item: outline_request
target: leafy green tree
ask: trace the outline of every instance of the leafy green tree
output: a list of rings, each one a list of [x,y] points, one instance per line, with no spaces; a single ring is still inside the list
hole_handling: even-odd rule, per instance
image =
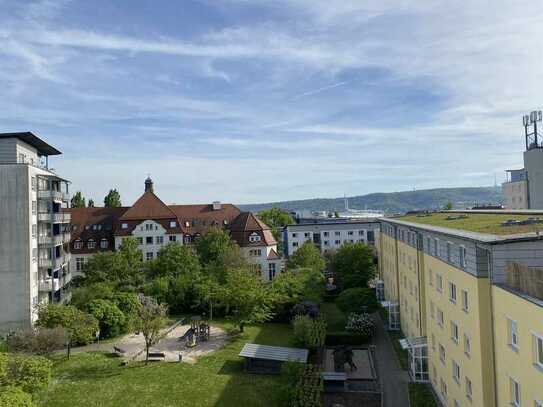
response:
[[[115,296],[115,284],[108,282],[98,282],[96,283],[87,283],[79,287],[72,289],[72,295],[70,304],[81,310],[85,309],[88,303],[96,299],[102,299],[113,300]]]
[[[0,387],[0,407],[35,407],[35,405],[30,394],[26,393],[18,387],[14,386],[8,386],[4,387]]]
[[[86,205],[90,208],[91,207],[95,207],[95,204],[93,199],[89,199],[88,201],[88,205]]]
[[[227,268],[235,268],[246,267],[247,263],[240,250],[239,246],[232,240],[227,232],[217,228],[212,228],[209,232],[198,240],[196,244],[196,251],[207,275],[213,275],[220,283],[224,283]]]
[[[287,263],[287,267],[291,269],[302,268],[310,268],[316,271],[322,272],[326,265],[326,263],[319,249],[310,241],[306,241],[291,255]]]
[[[371,313],[375,311],[379,308],[379,303],[376,298],[374,291],[369,288],[356,287],[358,288],[350,288],[345,290],[340,293],[336,300],[336,305],[345,313],[359,313],[363,312]]]
[[[177,277],[184,274],[188,274],[194,276],[200,273],[200,265],[199,260],[195,253],[193,248],[189,246],[185,246],[175,242],[172,242],[163,247],[158,253],[157,257],[153,260],[146,263],[148,273],[151,278],[160,277]]]
[[[145,339],[146,357],[146,363],[148,363],[149,355],[149,349],[160,340],[160,331],[166,320],[166,314],[167,310],[165,306],[158,304],[153,298],[144,296],[141,293],[139,297],[140,305],[136,322],[138,328],[142,333]]]
[[[98,330],[98,321],[91,315],[86,313],[72,305],[54,304],[45,304],[38,307],[38,318],[36,326],[46,328],[54,328],[61,327],[66,329],[72,342],[76,344],[82,345],[90,343],[95,339],[95,334]]]
[[[126,331],[127,325],[127,319],[123,313],[114,302],[108,300],[99,299],[91,301],[87,306],[88,312],[99,321],[100,331],[100,336],[106,338],[115,337]]]
[[[122,205],[120,195],[117,189],[110,189],[110,190],[104,199],[104,206],[107,207],[121,207]]]
[[[362,243],[344,243],[337,251],[330,261],[332,271],[337,282],[343,289],[357,287],[367,287],[369,282],[375,275],[376,271],[374,261],[374,253],[371,247]]]
[[[259,212],[258,216],[264,223],[271,227],[273,235],[276,241],[282,242],[282,231],[285,226],[291,224],[295,223],[294,218],[286,211],[277,207],[273,207],[273,208]]]
[[[225,284],[221,286],[219,297],[234,323],[243,332],[246,324],[266,321],[273,316],[272,310],[273,298],[260,277],[250,269],[244,268],[227,269]]]
[[[71,200],[70,205],[73,208],[84,208],[86,205],[86,201],[81,192],[82,191],[78,191],[72,196]]]

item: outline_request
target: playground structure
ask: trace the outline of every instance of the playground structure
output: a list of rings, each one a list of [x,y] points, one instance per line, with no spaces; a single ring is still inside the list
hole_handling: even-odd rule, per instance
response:
[[[197,346],[197,344],[201,342],[205,342],[209,341],[210,335],[210,326],[207,320],[202,318],[201,316],[192,316],[190,322],[190,327],[187,331],[183,337],[186,341],[186,347],[191,348]]]

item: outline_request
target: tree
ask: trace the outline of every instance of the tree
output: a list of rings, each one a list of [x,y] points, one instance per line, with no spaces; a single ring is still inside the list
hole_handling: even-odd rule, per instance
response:
[[[453,203],[450,201],[449,201],[444,205],[443,210],[452,210],[453,208]]]
[[[160,337],[160,331],[165,322],[166,312],[166,308],[162,305],[158,304],[153,298],[144,296],[143,294],[140,294],[139,299],[141,305],[138,311],[137,324],[138,329],[141,331],[145,339],[146,357],[146,363],[148,363],[149,353],[149,349],[159,341]]]
[[[72,197],[71,199],[70,206],[73,208],[83,208],[87,205],[85,199],[82,194],[81,191],[77,191]]]
[[[38,307],[38,319],[36,325],[43,328],[55,328],[60,327],[65,328],[68,332],[70,341],[75,344],[84,345],[90,343],[95,339],[95,335],[99,328],[98,322],[94,317],[71,305],[55,304],[43,304]]]
[[[107,207],[122,207],[120,195],[117,189],[110,189],[110,190],[104,199],[104,206]]]
[[[229,313],[235,325],[239,327],[240,332],[244,332],[244,325],[252,323],[263,322],[269,319],[273,316],[272,309],[272,297],[260,277],[250,269],[246,268],[234,268],[227,270],[225,284],[220,287],[219,297]]]
[[[160,277],[177,277],[184,274],[189,274],[194,276],[200,273],[200,265],[199,260],[192,247],[182,245],[176,242],[172,242],[163,247],[158,253],[156,258],[146,264],[148,272],[151,278]]]
[[[240,250],[239,246],[231,239],[227,232],[217,228],[212,228],[203,236],[196,242],[196,251],[207,275],[213,275],[220,283],[224,283],[227,268],[233,268],[246,267],[247,263]]]
[[[298,248],[290,257],[287,263],[287,267],[291,269],[302,268],[310,268],[316,271],[322,272],[324,269],[326,264],[324,259],[319,249],[310,241],[306,241],[303,245]]]
[[[356,287],[358,288],[350,288],[345,290],[340,293],[336,300],[336,305],[345,313],[359,313],[364,312],[371,313],[375,311],[379,308],[379,303],[376,298],[374,291],[369,288]]]
[[[91,207],[95,207],[95,204],[93,199],[89,199],[88,201],[88,205],[86,206]]]
[[[90,302],[87,306],[88,312],[99,321],[100,331],[100,337],[109,338],[117,336],[126,331],[127,325],[127,320],[124,314],[117,306],[114,302],[108,300],[98,299]]]
[[[273,207],[273,208],[259,212],[258,216],[263,222],[272,228],[272,232],[274,237],[278,242],[282,240],[281,232],[283,228],[287,225],[295,223],[294,218],[286,211],[277,207]]]
[[[337,251],[330,261],[331,265],[331,269],[337,282],[343,289],[357,287],[367,287],[369,282],[375,275],[374,253],[371,247],[362,243],[344,243]]]

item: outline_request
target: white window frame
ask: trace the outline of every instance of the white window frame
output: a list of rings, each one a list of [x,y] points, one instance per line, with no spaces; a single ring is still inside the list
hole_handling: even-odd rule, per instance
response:
[[[472,400],[473,394],[473,385],[471,380],[466,376],[465,378],[466,396],[469,400]]]
[[[469,313],[469,295],[468,291],[463,289],[462,291],[461,289],[462,305],[462,310],[467,313],[468,311]]]
[[[456,304],[457,300],[457,288],[455,283],[449,281],[449,299],[451,303]]]
[[[437,317],[437,323],[442,329],[444,326],[444,314],[442,310],[438,308],[436,313]]]
[[[441,274],[436,274],[436,290],[440,293],[444,292],[443,291],[443,278]]]
[[[467,265],[466,254],[467,254],[466,247],[462,245],[460,245],[459,248],[459,258],[460,266],[462,269],[466,269]]]
[[[454,381],[458,384],[460,384],[460,366],[456,361],[452,360],[452,377]]]
[[[459,340],[459,328],[458,324],[451,320],[450,322],[451,334],[451,339],[452,339],[454,343],[458,344]]]
[[[532,332],[533,340],[533,357],[534,365],[543,372],[543,335]]]
[[[521,405],[521,396],[520,383],[512,377],[511,376],[509,377],[510,383],[510,402],[511,406],[518,407],[522,406]]]
[[[464,353],[468,358],[471,357],[471,338],[468,334],[464,333]]]
[[[515,350],[519,351],[519,344],[518,325],[517,321],[509,317],[507,317],[507,331],[508,345]]]
[[[128,229],[128,224],[126,223],[121,223],[121,229]]]

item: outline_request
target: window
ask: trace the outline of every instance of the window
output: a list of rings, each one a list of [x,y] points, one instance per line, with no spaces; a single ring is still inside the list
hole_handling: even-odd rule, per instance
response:
[[[334,235],[335,233],[335,236],[340,236],[341,234],[341,232],[339,231],[335,231]]]
[[[329,245],[329,241],[327,240],[325,240],[324,243],[325,246],[328,246]]]
[[[87,243],[88,250],[89,249],[95,249],[96,245],[96,243],[93,239],[89,239]]]
[[[270,281],[274,279],[276,272],[276,264],[274,263],[269,263],[268,267],[269,269],[269,279]]]
[[[259,234],[255,232],[254,232],[249,236],[249,240],[251,243],[260,242],[261,240],[261,238]]]
[[[437,322],[440,327],[443,328],[444,324],[444,318],[443,311],[438,308],[437,311]]]
[[[297,233],[292,233],[292,238],[296,238],[297,237]]]
[[[324,233],[323,231],[323,236],[326,237],[330,236],[329,235],[329,232],[325,231]]]
[[[298,247],[298,242],[293,242],[292,245],[294,247]]]
[[[456,383],[460,384],[460,367],[453,359],[452,364],[452,376]]]
[[[34,224],[32,226],[32,238],[36,238],[37,234],[37,226],[38,225]]]
[[[433,278],[433,273],[431,269],[430,268],[428,272],[429,276],[429,285],[432,286],[434,285]]]
[[[192,239],[191,235],[188,235],[188,234],[184,236],[184,243],[187,244],[191,243]]]
[[[83,270],[84,262],[84,258],[82,258],[78,257],[77,259],[76,257],[76,270],[77,272],[81,272]]]
[[[341,241],[339,240],[335,240],[335,244],[338,245],[342,244],[341,243]]]
[[[460,407],[460,404],[459,403],[455,398],[454,403],[454,407]]]
[[[448,262],[452,262],[452,258],[451,254],[452,244],[451,242],[447,242],[446,245],[446,258]]]
[[[458,344],[459,338],[459,330],[458,325],[454,322],[452,320],[450,324],[451,328],[451,338],[454,342]]]
[[[517,322],[511,319],[508,319],[508,343],[512,348],[517,349],[518,349],[519,345],[518,328]]]
[[[148,245],[153,244],[153,237],[151,236],[147,236],[146,239],[146,244]]]
[[[138,245],[142,245],[143,243],[143,239],[144,238],[140,237],[135,238],[137,239]]]
[[[74,249],[79,250],[82,248],[82,242],[80,240],[76,240],[74,243]]]
[[[456,304],[457,299],[457,295],[456,286],[454,283],[450,282],[449,283],[449,299],[452,303]]]
[[[37,201],[32,201],[32,214],[34,214],[34,216],[37,212]]]
[[[153,252],[147,252],[146,255],[146,259],[147,261],[152,260],[154,255]]]
[[[534,343],[534,361],[535,365],[542,369],[543,369],[543,337],[535,334],[533,335]]]
[[[348,235],[351,236],[355,235],[354,234],[354,232],[352,231],[348,231]]]
[[[442,364],[445,364],[446,355],[444,346],[440,344],[439,345],[439,357]]]
[[[469,310],[469,296],[467,290],[462,290],[462,307],[463,311],[468,312]]]
[[[309,232],[305,232],[304,235],[305,238],[309,238],[310,237],[310,233]]]
[[[153,225],[149,223],[147,224],[145,224],[145,230],[148,231],[153,230]]]
[[[434,256],[437,257],[438,257],[439,253],[439,240],[438,238],[434,238]]]
[[[31,177],[31,187],[32,191],[36,191],[37,187],[37,182],[36,177],[32,176],[34,177]]]
[[[438,292],[442,293],[443,289],[443,279],[441,275],[437,274],[436,275],[436,288]]]
[[[128,229],[128,224],[126,223],[122,223],[121,225],[121,229]]]
[[[445,400],[447,397],[447,386],[443,379],[441,379],[441,394]]]
[[[164,237],[162,236],[156,236],[155,239],[156,244],[159,245],[164,243]]]
[[[107,249],[109,247],[109,243],[107,239],[102,239],[100,242],[100,247],[103,249]]]
[[[436,347],[435,340],[435,336],[433,333],[431,336],[431,346],[433,351],[435,352]]]
[[[466,397],[470,400],[472,399],[473,393],[472,383],[470,379],[467,376],[465,379],[466,395]]]
[[[521,405],[520,384],[512,378],[510,378],[510,404],[513,406],[518,407],[522,406]]]
[[[358,233],[359,236],[364,236],[364,230],[359,230]]]
[[[170,221],[169,226],[170,224],[170,228],[174,228],[177,227],[177,222],[175,221]]]
[[[466,258],[466,249],[464,246],[460,246],[459,249],[459,259],[460,267],[463,269],[465,269],[467,265]]]
[[[38,250],[37,248],[33,248],[32,251],[32,261],[35,262],[37,261]]]
[[[471,339],[468,334],[464,334],[464,352],[466,356],[470,357],[471,353]]]
[[[172,242],[176,242],[176,236],[174,235],[170,235],[169,237],[169,241]]]

